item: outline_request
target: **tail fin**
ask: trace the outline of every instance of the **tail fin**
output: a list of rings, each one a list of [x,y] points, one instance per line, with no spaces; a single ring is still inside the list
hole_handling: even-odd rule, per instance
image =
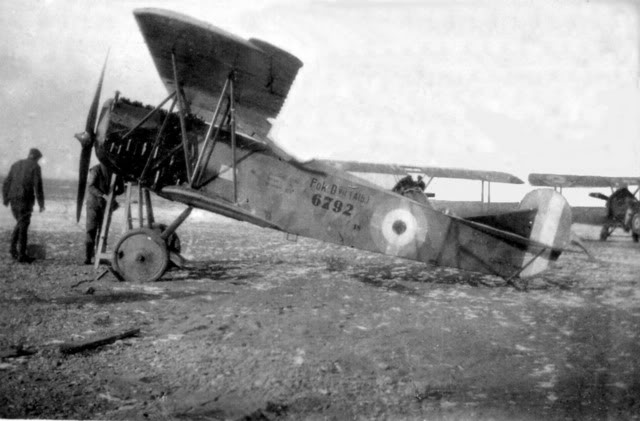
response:
[[[572,214],[571,209],[566,200],[562,195],[551,189],[538,189],[530,192],[524,197],[519,206],[519,210],[538,210],[532,224],[529,239],[550,247],[540,252],[528,251],[525,255],[521,277],[532,277],[546,269],[551,261],[557,259],[563,249],[569,244],[571,237]]]

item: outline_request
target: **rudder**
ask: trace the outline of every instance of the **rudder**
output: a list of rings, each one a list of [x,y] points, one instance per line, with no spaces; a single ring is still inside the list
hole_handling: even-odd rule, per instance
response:
[[[548,268],[549,262],[558,258],[562,250],[569,245],[571,237],[572,214],[571,208],[563,196],[551,189],[538,189],[530,192],[524,197],[519,206],[519,210],[537,210],[531,229],[530,240],[550,246],[542,252],[536,251],[528,251],[525,255],[523,261],[523,269],[520,274],[522,278],[534,276]]]

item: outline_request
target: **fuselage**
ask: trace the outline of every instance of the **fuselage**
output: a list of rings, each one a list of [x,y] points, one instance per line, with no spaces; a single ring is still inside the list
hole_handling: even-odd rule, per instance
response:
[[[522,267],[525,252],[521,245],[508,243],[458,222],[428,205],[380,188],[362,179],[319,162],[313,161],[302,163],[275,151],[270,145],[240,134],[236,136],[234,153],[230,133],[222,130],[209,159],[205,160],[199,183],[190,187],[184,159],[198,152],[191,150],[186,155],[183,149],[178,115],[170,115],[159,139],[158,133],[165,116],[158,114],[124,137],[151,109],[119,99],[107,101],[100,116],[96,152],[99,159],[127,181],[134,181],[162,196],[172,199],[177,196],[168,193],[170,189],[187,190],[199,200],[188,201],[191,205],[215,212],[223,205],[232,211],[224,211],[224,215],[251,222],[264,221],[264,225],[293,234],[351,247],[424,262],[501,275],[514,273]],[[191,116],[187,122],[187,135],[201,151],[208,126],[201,120]]]

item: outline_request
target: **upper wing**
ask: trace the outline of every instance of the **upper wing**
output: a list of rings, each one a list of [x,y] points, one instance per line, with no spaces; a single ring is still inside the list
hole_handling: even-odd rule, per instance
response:
[[[191,106],[206,115],[214,111],[220,94],[229,75],[235,71],[234,95],[236,100],[236,117],[239,130],[249,135],[264,138],[271,127],[267,119],[277,117],[302,62],[294,56],[263,41],[255,39],[245,40],[207,23],[170,11],[160,9],[146,8],[135,10],[134,14],[160,76],[168,91],[175,91],[172,55],[175,56],[178,78],[185,95]]]
[[[617,188],[640,184],[640,177],[616,177],[594,176],[567,175],[555,174],[545,174],[531,173],[528,178],[530,184],[534,186],[561,187],[606,187]]]
[[[515,176],[504,172],[475,170],[468,169],[422,166],[414,166],[394,164],[369,163],[352,161],[318,160],[318,161],[335,167],[343,171],[352,172],[402,175],[406,175],[410,173],[421,173],[430,177],[441,178],[445,178],[466,179],[515,184],[523,184],[522,180]]]

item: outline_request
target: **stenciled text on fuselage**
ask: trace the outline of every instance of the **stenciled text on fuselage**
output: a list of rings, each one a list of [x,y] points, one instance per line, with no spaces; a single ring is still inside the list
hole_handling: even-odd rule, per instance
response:
[[[310,185],[311,189],[332,195],[363,204],[367,204],[371,197],[358,191],[353,187],[347,187],[332,183],[328,183],[324,180],[320,180],[315,177],[311,179]]]

